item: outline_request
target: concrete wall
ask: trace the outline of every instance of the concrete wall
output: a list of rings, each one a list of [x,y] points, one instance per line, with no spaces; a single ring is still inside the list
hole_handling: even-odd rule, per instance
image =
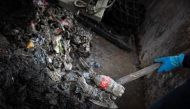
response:
[[[140,38],[140,43],[141,49],[139,53],[139,57],[140,61],[142,64],[142,66],[145,66],[152,62],[153,58],[166,55],[171,55],[182,52],[189,48],[190,48],[190,1],[188,0],[141,0],[142,3],[144,3],[147,11],[145,21],[138,36],[139,40]]]

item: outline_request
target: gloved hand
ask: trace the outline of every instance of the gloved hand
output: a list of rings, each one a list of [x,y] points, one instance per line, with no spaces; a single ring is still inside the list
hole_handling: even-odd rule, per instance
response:
[[[183,66],[184,54],[183,53],[175,56],[171,56],[158,58],[157,58],[153,61],[159,63],[162,63],[158,70],[157,69],[157,73],[159,73],[159,74],[167,72],[172,70],[176,68],[182,67]]]

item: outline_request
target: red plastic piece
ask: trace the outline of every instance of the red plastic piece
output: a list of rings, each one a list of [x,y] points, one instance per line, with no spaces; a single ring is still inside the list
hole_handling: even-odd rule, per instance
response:
[[[106,90],[110,84],[111,82],[111,78],[107,76],[103,76],[100,81],[99,87],[102,89]]]

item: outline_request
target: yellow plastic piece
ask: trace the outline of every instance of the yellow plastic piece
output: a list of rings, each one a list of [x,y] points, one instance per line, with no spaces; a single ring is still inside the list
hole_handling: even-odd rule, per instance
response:
[[[34,44],[30,39],[29,42],[27,44],[26,48],[31,49],[29,48],[34,48]]]

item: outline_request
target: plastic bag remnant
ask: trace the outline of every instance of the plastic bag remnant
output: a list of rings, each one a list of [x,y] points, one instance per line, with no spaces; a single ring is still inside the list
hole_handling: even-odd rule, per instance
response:
[[[122,96],[123,92],[124,94],[125,88],[123,86],[117,83],[111,78],[107,76],[103,75],[97,75],[94,79],[94,81],[100,88],[105,90],[106,91],[110,92],[110,93],[114,94],[114,95],[119,97]]]
[[[56,53],[63,53],[64,51],[63,44],[62,46],[62,42],[61,39],[62,41],[62,36],[60,35],[56,36],[55,36],[53,41],[54,49]]]

